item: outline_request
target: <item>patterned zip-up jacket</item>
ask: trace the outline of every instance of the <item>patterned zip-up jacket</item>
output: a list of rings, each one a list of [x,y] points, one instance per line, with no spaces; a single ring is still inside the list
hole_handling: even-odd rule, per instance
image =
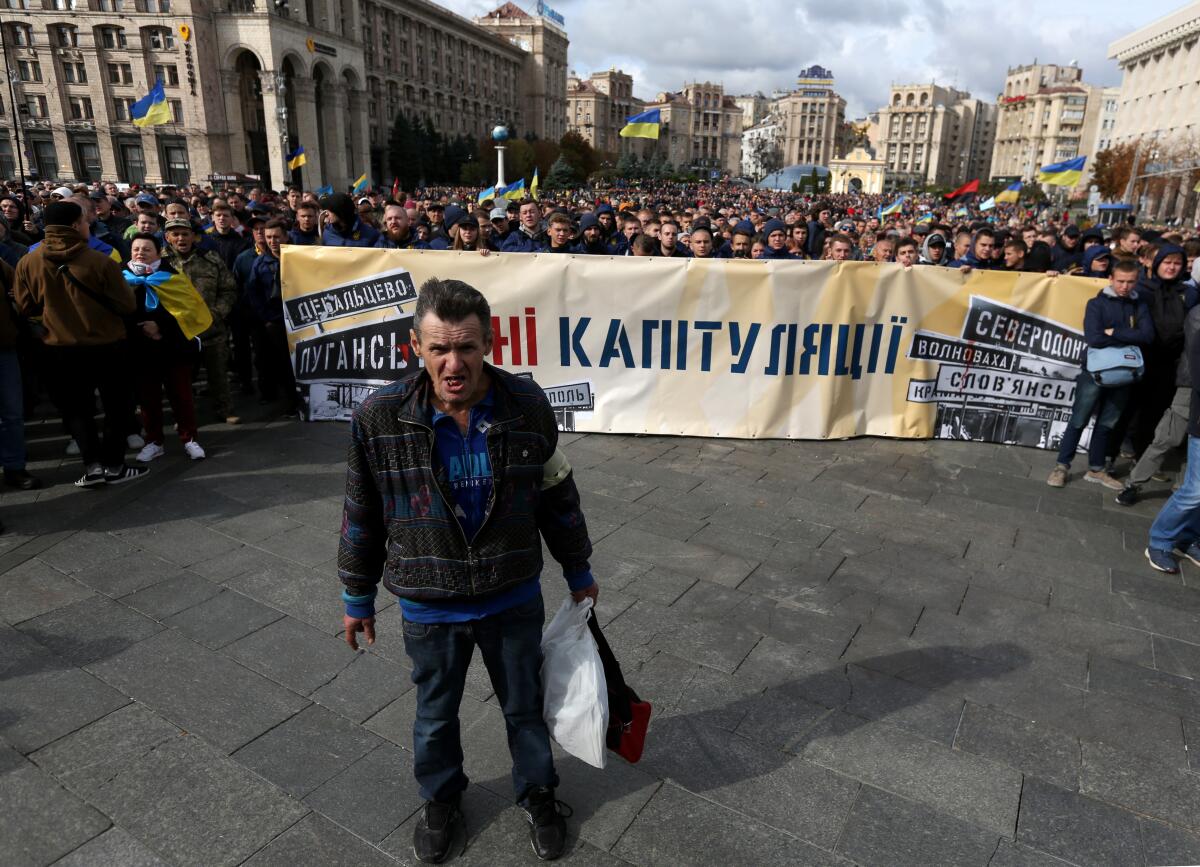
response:
[[[493,389],[493,421],[486,434],[494,490],[475,538],[467,539],[453,511],[445,467],[434,467],[434,433],[432,427],[431,380],[425,371],[377,390],[354,413],[351,424],[346,493],[338,561],[339,576],[349,595],[370,595],[381,579],[396,596],[420,601],[477,598],[504,590],[540,575],[543,564],[540,532],[551,554],[569,574],[587,570],[591,547],[570,465],[557,447],[558,431],[550,404],[538,384],[485,364]]]

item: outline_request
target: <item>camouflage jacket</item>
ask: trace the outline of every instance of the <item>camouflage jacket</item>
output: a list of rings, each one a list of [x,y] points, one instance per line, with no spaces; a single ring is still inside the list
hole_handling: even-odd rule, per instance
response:
[[[167,247],[164,258],[175,270],[186,274],[203,298],[212,313],[214,324],[201,338],[212,338],[224,333],[224,320],[233,308],[238,296],[236,284],[232,274],[216,252],[195,250],[185,259],[176,251]]]

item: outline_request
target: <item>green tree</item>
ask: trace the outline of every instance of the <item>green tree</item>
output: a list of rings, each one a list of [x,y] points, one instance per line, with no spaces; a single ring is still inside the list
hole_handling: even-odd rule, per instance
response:
[[[643,168],[637,154],[631,151],[621,156],[616,165],[617,176],[627,179],[636,179],[642,176]]]
[[[554,162],[542,183],[547,189],[568,189],[576,186],[580,179],[576,170],[567,160],[564,154]]]
[[[389,138],[388,155],[388,163],[392,175],[399,178],[403,187],[409,190],[415,189],[424,172],[423,155],[419,139],[419,132],[405,112],[398,112],[395,116]]]
[[[591,175],[599,166],[599,157],[588,141],[575,131],[568,131],[562,138],[559,143],[560,154],[575,171],[578,177],[582,180]]]

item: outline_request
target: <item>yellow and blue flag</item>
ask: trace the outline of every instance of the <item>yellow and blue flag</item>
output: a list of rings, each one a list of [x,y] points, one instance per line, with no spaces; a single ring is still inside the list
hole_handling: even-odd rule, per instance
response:
[[[903,195],[893,203],[885,208],[881,206],[877,213],[879,218],[901,213],[907,196]]]
[[[145,306],[147,310],[154,310],[160,305],[174,318],[186,338],[192,340],[210,328],[213,323],[212,313],[194,285],[186,275],[166,270],[160,270],[146,276],[138,276],[127,270],[123,273],[126,281],[131,286],[144,285],[146,292]]]
[[[298,146],[287,158],[289,163],[287,163],[289,171],[293,171],[298,168],[306,164],[306,154],[303,146]]]
[[[477,203],[481,203],[487,200],[495,197],[496,189],[494,185],[478,193]]]
[[[1081,179],[1087,156],[1081,156],[1073,159],[1042,167],[1038,171],[1037,180],[1042,183],[1052,185],[1073,186]]]
[[[353,194],[357,195],[365,191],[369,185],[368,182],[368,174],[364,173],[354,182],[353,191],[352,189]]]
[[[130,110],[131,120],[135,126],[144,127],[170,123],[174,120],[170,107],[167,102],[162,80],[158,79],[148,95],[133,103]]]
[[[626,124],[619,132],[620,137],[659,139],[661,124],[661,110],[656,108],[627,118]]]
[[[497,190],[497,197],[512,200],[519,200],[525,197],[526,191],[524,179],[520,178],[515,182],[507,186]]]
[[[917,225],[933,222],[933,216],[932,212],[927,212],[915,221]]]
[[[538,169],[535,167],[529,190],[531,199],[537,200],[539,183]]]
[[[317,188],[316,192],[318,196],[333,195],[334,189],[331,184],[327,184]]]
[[[995,203],[1017,203],[1019,199],[1020,193],[1023,188],[1023,184],[1020,180],[1009,186],[1003,191],[994,197]]]

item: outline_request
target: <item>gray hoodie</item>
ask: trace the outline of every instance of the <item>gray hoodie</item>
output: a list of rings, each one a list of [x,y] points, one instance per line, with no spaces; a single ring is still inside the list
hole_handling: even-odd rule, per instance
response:
[[[939,232],[931,232],[921,244],[919,256],[919,264],[935,265],[946,265],[950,258],[948,244],[944,251],[941,260],[935,263],[931,258],[929,249],[931,241],[935,238],[940,238],[945,245],[946,240],[943,234]]]

